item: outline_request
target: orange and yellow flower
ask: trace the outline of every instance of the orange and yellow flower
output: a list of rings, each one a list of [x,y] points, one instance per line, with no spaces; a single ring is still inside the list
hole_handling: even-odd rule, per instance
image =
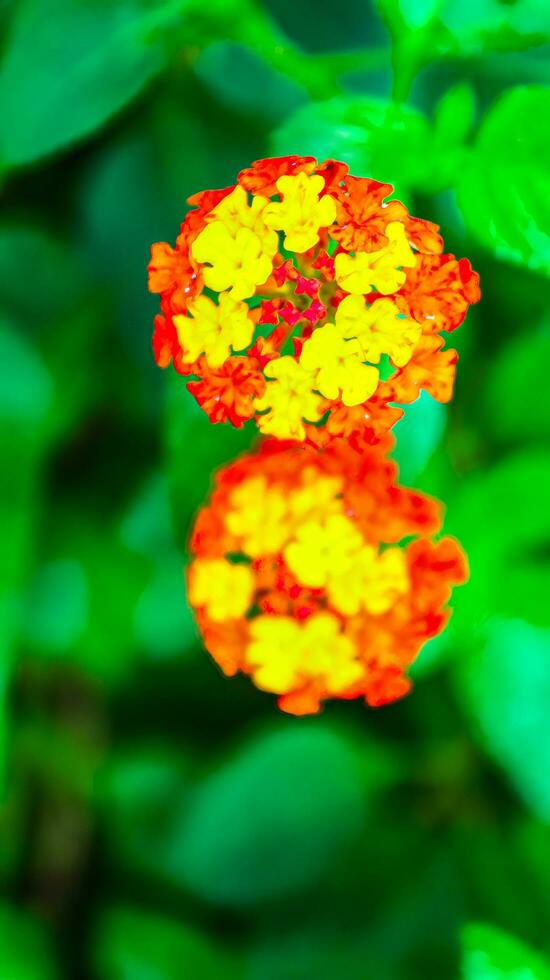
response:
[[[192,560],[188,570],[189,595],[206,646],[225,674],[248,673],[257,687],[277,695],[280,708],[295,715],[317,712],[325,699],[362,697],[373,707],[402,697],[411,685],[405,673],[425,642],[445,627],[452,586],[467,579],[466,559],[454,538],[432,539],[441,527],[440,505],[433,499],[398,485],[395,464],[386,457],[393,438],[387,434],[376,444],[356,452],[345,439],[335,439],[322,449],[294,441],[263,440],[255,452],[243,456],[218,473],[212,497],[198,515],[191,537]]]
[[[389,184],[350,175],[345,164],[331,159],[318,164],[313,157],[291,156],[260,160],[240,173],[234,186],[193,195],[174,248],[165,242],[153,244],[149,272],[149,288],[161,296],[161,312],[156,319],[152,346],[157,363],[164,368],[172,363],[213,423],[228,421],[237,426],[254,417],[262,433],[319,446],[344,436],[357,448],[381,438],[401,414],[394,404],[407,404],[423,389],[442,402],[451,399],[457,352],[443,347],[442,333],[459,327],[470,305],[480,299],[478,276],[467,261],[444,253],[437,225],[410,215],[402,202],[387,199],[394,189]]]

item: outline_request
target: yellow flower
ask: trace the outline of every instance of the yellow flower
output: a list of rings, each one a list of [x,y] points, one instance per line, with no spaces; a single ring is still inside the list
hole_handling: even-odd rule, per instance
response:
[[[267,205],[264,215],[265,223],[272,228],[285,231],[285,248],[298,253],[302,253],[313,247],[319,239],[319,228],[329,226],[336,218],[336,206],[334,200],[328,195],[318,198],[326,183],[321,175],[308,175],[301,173],[295,176],[282,176],[277,181],[276,186],[283,199],[282,202],[272,202]]]
[[[219,367],[231,354],[231,348],[238,351],[248,346],[253,336],[254,326],[245,303],[235,301],[232,295],[226,292],[221,294],[217,305],[206,296],[199,296],[188,307],[189,316],[177,314],[173,318],[182,352],[182,360],[186,363],[193,363],[204,352],[209,367]]]
[[[356,658],[356,652],[352,641],[341,633],[337,619],[328,613],[316,613],[302,624],[289,617],[277,616],[259,616],[250,623],[251,641],[247,649],[246,658],[258,687],[278,694],[282,694],[311,679],[319,680],[329,693],[338,693],[348,688],[362,676],[362,666]]]
[[[189,572],[189,602],[196,607],[204,607],[210,619],[217,623],[240,618],[248,611],[254,591],[254,576],[249,566],[231,564],[223,559],[205,559],[197,559],[191,566]]]
[[[355,338],[359,341],[364,359],[378,364],[381,354],[387,354],[396,366],[403,367],[410,359],[421,335],[421,326],[409,317],[401,314],[397,306],[390,299],[378,299],[369,308],[365,305],[363,296],[349,295],[341,302],[336,313],[336,323],[345,338]]]
[[[285,497],[281,491],[268,486],[266,479],[261,475],[242,482],[232,493],[230,499],[230,508],[224,521],[229,531],[242,539],[242,550],[253,558],[279,552],[289,536],[288,511]]]
[[[301,486],[288,495],[288,505],[291,523],[295,521],[301,524],[307,519],[319,518],[331,513],[337,513],[342,511],[343,505],[341,497],[343,482],[339,477],[327,476],[319,476],[318,470],[310,466],[304,469],[301,476]]]
[[[265,224],[264,213],[268,200],[261,196],[254,196],[249,206],[247,194],[240,185],[231,192],[207,216],[207,225],[198,235],[192,246],[193,257],[199,262],[209,264],[203,269],[204,283],[216,292],[232,288],[234,299],[243,299],[252,295],[258,285],[263,284],[272,272],[272,259],[278,249],[278,238],[275,232]]]
[[[318,677],[323,680],[327,691],[332,694],[337,694],[349,687],[363,676],[363,667],[356,657],[356,651],[352,640],[341,633],[337,619],[328,612],[313,615],[305,622],[301,647],[301,657],[302,669],[312,678]]]
[[[312,375],[290,356],[284,356],[268,363],[264,369],[264,374],[273,380],[266,388],[265,394],[254,402],[258,411],[269,410],[267,414],[258,418],[258,424],[261,431],[275,436],[280,439],[286,438],[303,440],[305,436],[303,420],[317,421],[323,413],[322,399],[312,391]]]
[[[333,574],[328,582],[327,589],[330,602],[337,610],[345,615],[355,615],[362,609],[374,615],[381,614],[389,610],[399,596],[408,590],[409,584],[404,553],[398,548],[389,548],[381,554],[377,553],[376,549],[369,545],[365,545],[355,559],[352,574]]]
[[[392,606],[397,598],[409,590],[409,579],[405,556],[402,550],[398,548],[388,548],[381,555],[377,556],[377,560],[365,574],[365,587],[364,606],[368,612],[375,615],[387,612]]]
[[[203,270],[204,283],[217,292],[231,288],[234,299],[243,299],[253,295],[257,286],[263,284],[272,272],[272,257],[274,253],[266,253],[261,238],[247,227],[240,227],[233,236],[227,226],[221,221],[214,221],[204,228],[193,244],[192,251],[194,258],[200,263],[209,263]]]
[[[300,583],[313,588],[322,588],[334,576],[352,573],[355,557],[364,545],[362,536],[352,522],[343,514],[333,514],[323,522],[313,520],[303,523],[296,531],[295,540],[290,542],[284,550],[284,557],[289,567],[293,571]]]
[[[354,256],[339,252],[335,259],[335,275],[338,285],[347,292],[356,295],[369,293],[374,290],[385,295],[395,292],[405,283],[406,275],[402,268],[412,268],[416,264],[416,260],[405,234],[404,228],[401,222],[389,222],[385,231],[389,244],[382,249],[374,252],[357,252]]]
[[[300,364],[313,375],[315,388],[325,397],[333,400],[341,397],[346,407],[360,404],[373,394],[378,384],[379,373],[374,367],[363,364],[365,356],[360,344],[355,340],[344,340],[341,330],[333,324],[328,324],[316,330],[304,344],[300,358]]]
[[[251,641],[246,652],[246,660],[251,667],[254,680],[258,687],[276,693],[284,693],[294,687],[300,664],[300,624],[290,617],[278,616],[259,616],[251,621],[250,626]]]
[[[247,228],[255,233],[262,242],[263,251],[270,255],[274,255],[278,247],[278,238],[274,231],[266,224],[264,212],[270,200],[260,195],[253,195],[249,204],[247,192],[238,184],[233,191],[224,198],[220,202],[207,216],[207,222],[221,221],[234,238],[241,228]]]

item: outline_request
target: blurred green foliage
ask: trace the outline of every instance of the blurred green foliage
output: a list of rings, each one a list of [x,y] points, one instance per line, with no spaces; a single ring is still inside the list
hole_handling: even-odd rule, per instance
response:
[[[4,200],[0,229],[0,638],[0,980],[371,980],[528,980],[550,977],[550,825],[549,406],[545,373],[549,350],[547,274],[550,270],[548,12],[541,0],[342,0],[331,5],[299,0],[22,0],[1,6],[0,157]],[[396,429],[403,479],[445,499],[448,529],[462,539],[471,559],[471,583],[457,593],[452,626],[426,648],[414,669],[416,688],[406,701],[373,713],[356,703],[331,704],[320,718],[291,720],[243,679],[223,680],[201,648],[184,595],[182,573],[189,522],[208,491],[212,470],[251,444],[255,433],[211,426],[177,379],[154,367],[149,341],[156,300],[145,292],[145,267],[152,240],[174,240],[189,193],[227,184],[254,158],[283,151],[344,158],[355,173],[390,181],[415,214],[441,223],[447,249],[469,256],[481,273],[484,298],[456,337],[460,358],[456,398],[447,409],[421,397]]]

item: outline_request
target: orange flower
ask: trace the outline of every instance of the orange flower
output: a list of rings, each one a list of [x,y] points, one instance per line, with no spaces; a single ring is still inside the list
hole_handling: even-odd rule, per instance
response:
[[[479,277],[472,269],[470,262],[466,259],[457,260],[454,256],[447,254],[432,256],[419,256],[416,266],[410,270],[406,280],[396,297],[396,301],[403,313],[409,314],[428,331],[452,331],[461,325],[471,304],[478,302],[480,298]]]
[[[443,403],[449,402],[452,398],[458,353],[455,349],[441,350],[445,341],[438,335],[427,334],[422,337],[417,349],[408,364],[396,373],[394,377],[387,384],[386,391],[389,399],[402,403],[409,403],[415,400],[422,389],[426,391],[436,400]]]
[[[266,382],[254,358],[244,357],[231,357],[221,367],[213,369],[202,363],[200,367],[201,380],[188,383],[187,387],[213,423],[229,421],[238,428],[255,414],[254,398],[260,398],[265,389]]]
[[[423,389],[442,402],[451,398],[457,354],[443,349],[440,332],[457,328],[470,305],[480,299],[478,278],[467,260],[444,254],[437,224],[410,215],[401,201],[389,199],[392,185],[350,174],[344,162],[292,155],[259,160],[240,172],[236,185],[194,194],[174,247],[162,242],[152,246],[148,287],[159,294],[163,319],[156,319],[153,346],[157,364],[194,377],[188,388],[213,421],[240,425],[253,418],[261,432],[322,447],[343,435],[357,451],[383,437],[402,413],[392,402],[408,403]]]
[[[359,455],[345,440],[335,440],[322,450],[305,444],[264,440],[254,452],[243,456],[218,473],[210,502],[200,512],[191,538],[190,595],[205,645],[225,674],[248,673],[259,688],[277,694],[280,708],[295,715],[316,712],[326,698],[363,698],[374,707],[402,697],[411,687],[405,672],[427,640],[446,624],[452,586],[466,580],[466,560],[457,542],[447,537],[435,543],[431,537],[441,526],[440,504],[431,498],[398,485],[396,466],[386,455],[393,442],[389,436]]]
[[[312,157],[302,157],[294,155],[275,158],[269,158],[258,160],[249,168],[244,169],[239,173],[238,182],[245,190],[254,194],[260,194],[266,197],[271,197],[277,193],[276,182],[282,176],[292,176],[302,173],[310,174],[315,168],[316,160]]]

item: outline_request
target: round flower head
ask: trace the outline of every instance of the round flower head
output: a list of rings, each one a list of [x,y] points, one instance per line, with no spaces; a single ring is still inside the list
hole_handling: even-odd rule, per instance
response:
[[[164,242],[153,245],[149,271],[149,290],[161,294],[161,314],[156,317],[153,346],[157,363],[189,376],[188,387],[213,422],[228,421],[238,427],[253,417],[262,433],[321,446],[343,435],[356,449],[380,439],[402,413],[394,404],[412,402],[423,388],[440,402],[451,399],[457,355],[453,349],[443,350],[442,331],[452,331],[462,323],[469,306],[480,298],[478,279],[467,260],[445,254],[436,224],[411,216],[400,201],[386,199],[393,191],[392,185],[349,175],[346,164],[330,160],[320,164],[312,157],[291,156],[258,161],[239,175],[235,186],[194,195],[174,248]]]
[[[191,538],[192,559],[188,571],[188,593],[207,649],[228,676],[240,671],[250,675],[257,687],[277,695],[280,708],[296,715],[317,712],[324,699],[363,697],[374,707],[400,698],[411,687],[405,672],[425,642],[445,628],[452,585],[466,581],[466,560],[456,540],[449,538],[432,539],[442,523],[438,501],[398,485],[395,464],[386,458],[393,439],[388,435],[359,454],[342,438],[323,448],[271,438],[218,473],[210,503],[199,512]]]

